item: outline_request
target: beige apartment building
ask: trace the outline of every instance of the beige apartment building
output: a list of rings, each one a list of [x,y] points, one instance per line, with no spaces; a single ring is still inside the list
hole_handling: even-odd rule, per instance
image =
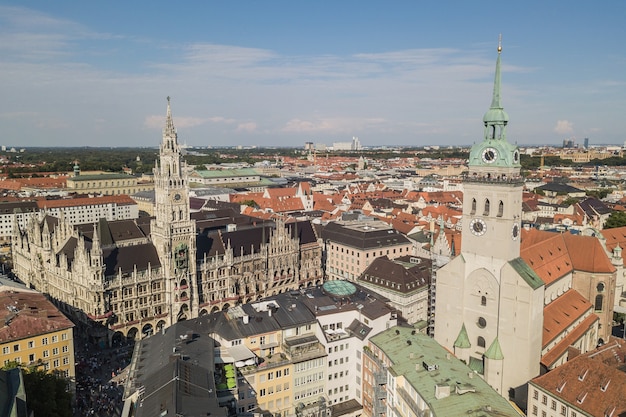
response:
[[[354,282],[377,257],[386,256],[391,259],[412,254],[412,242],[406,237],[384,222],[372,219],[340,221],[330,223],[324,227],[321,234],[326,253],[326,272],[328,279],[344,279]]]

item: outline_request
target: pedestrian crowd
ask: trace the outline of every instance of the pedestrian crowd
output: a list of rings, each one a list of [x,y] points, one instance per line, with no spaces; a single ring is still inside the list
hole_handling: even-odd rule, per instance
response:
[[[123,396],[126,368],[130,362],[130,357],[132,353],[132,342],[116,342],[110,347],[102,343],[95,343],[82,336],[75,337],[76,376],[76,397],[74,412],[75,417],[119,417],[123,406]]]

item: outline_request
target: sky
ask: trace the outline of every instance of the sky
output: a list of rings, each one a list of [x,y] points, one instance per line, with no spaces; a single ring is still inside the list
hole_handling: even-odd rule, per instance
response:
[[[520,145],[559,145],[568,138],[581,145],[586,137],[591,145],[625,143],[626,135],[626,2],[619,0],[597,2],[547,1],[371,1],[367,0],[299,1],[138,1],[121,2],[0,0],[0,145],[20,147],[39,146],[150,147],[159,145],[169,96],[180,143],[192,146],[280,146],[303,147],[305,142],[331,144],[358,138],[364,146],[470,145],[483,140],[482,118],[491,103],[498,39],[502,34],[502,104],[509,117],[507,139]]]

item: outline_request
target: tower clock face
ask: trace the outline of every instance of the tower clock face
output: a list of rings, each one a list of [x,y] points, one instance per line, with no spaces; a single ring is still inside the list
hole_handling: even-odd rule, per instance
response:
[[[177,202],[181,200],[182,197],[180,193],[175,193],[172,197],[173,200]]]
[[[476,236],[481,236],[485,234],[487,229],[486,228],[486,224],[484,220],[482,219],[473,219],[470,223],[470,231]]]
[[[492,148],[485,148],[482,153],[482,160],[486,163],[493,163],[497,158],[498,154],[496,149]]]

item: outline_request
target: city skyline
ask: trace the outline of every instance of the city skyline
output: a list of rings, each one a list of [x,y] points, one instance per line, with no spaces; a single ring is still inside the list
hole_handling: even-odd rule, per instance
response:
[[[492,8],[486,3],[449,2],[437,4],[401,1],[385,7],[373,2],[320,2],[309,4],[277,1],[267,3],[193,2],[177,6],[164,2],[121,4],[28,1],[0,3],[0,40],[3,98],[0,107],[3,134],[0,143],[9,146],[153,146],[163,126],[167,96],[171,96],[181,143],[193,146],[299,146],[305,142],[324,143],[345,142],[357,135],[364,146],[391,145],[414,146],[443,145],[468,146],[483,139],[482,116],[488,107],[499,33],[503,35],[502,104],[511,117],[508,141],[529,145],[558,144],[571,137],[581,144],[586,136],[592,144],[622,144],[626,139],[626,56],[619,42],[626,37],[622,21],[625,9],[619,1],[608,1],[600,8],[592,4],[544,3],[502,4]]]

